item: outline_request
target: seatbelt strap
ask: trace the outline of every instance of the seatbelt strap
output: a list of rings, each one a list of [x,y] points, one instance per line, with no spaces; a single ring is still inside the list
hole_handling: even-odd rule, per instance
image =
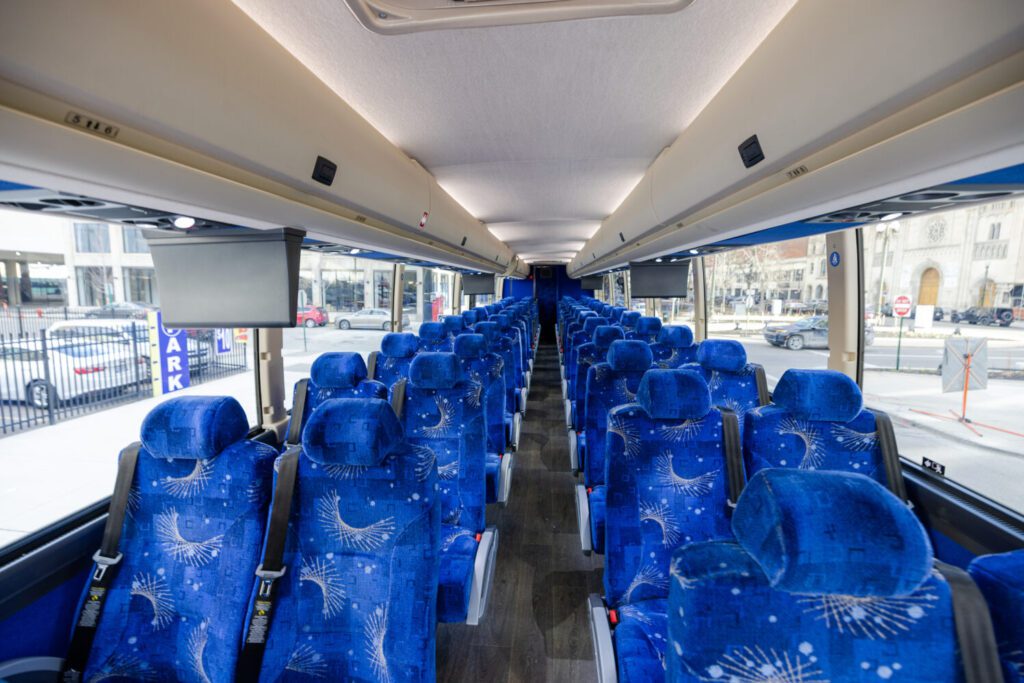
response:
[[[299,381],[295,386],[292,405],[291,416],[285,441],[286,446],[293,446],[301,443],[302,424],[308,392],[309,379],[307,378]]]
[[[394,384],[391,389],[390,404],[396,416],[401,421],[404,410],[404,405],[407,383],[406,378],[399,378]]]
[[[81,680],[105,604],[109,588],[115,577],[123,556],[119,549],[119,545],[141,444],[137,441],[124,448],[119,456],[117,476],[100,547],[93,557],[95,564],[86,595],[76,622],[62,672],[62,680],[68,683],[76,683]]]
[[[884,411],[873,411],[875,415],[876,434],[886,473],[888,485],[892,493],[904,502],[908,501],[905,485],[899,460],[898,448],[891,419]]]
[[[734,508],[745,485],[745,476],[740,435],[738,414],[727,408],[720,408],[722,418],[723,450],[726,462],[728,487],[728,506],[730,511]]]
[[[236,671],[236,681],[253,681],[258,680],[266,645],[266,640],[272,620],[275,594],[275,583],[286,571],[283,558],[301,446],[291,446],[278,460],[275,486],[267,530],[262,562],[255,573],[258,578],[258,585],[255,597],[250,607],[250,617],[246,625],[245,638]]]
[[[375,373],[379,351],[373,351],[368,355],[367,362],[367,376],[369,379],[376,380]]]
[[[762,406],[768,405],[771,401],[765,370],[762,365],[755,365],[755,379],[759,400],[759,405]]]
[[[935,568],[946,580],[951,590],[953,612],[956,634],[966,683],[1002,683],[1003,679],[999,655],[988,606],[981,591],[967,572],[954,566],[936,560]]]

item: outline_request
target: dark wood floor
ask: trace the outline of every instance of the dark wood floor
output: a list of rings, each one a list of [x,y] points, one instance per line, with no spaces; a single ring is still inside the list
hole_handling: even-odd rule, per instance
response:
[[[499,528],[500,540],[494,585],[485,617],[480,625],[440,624],[437,635],[438,680],[456,682],[589,682],[597,679],[585,607],[588,593],[602,593],[602,556],[586,557],[580,552],[573,495],[575,479],[569,468],[557,353],[552,345],[539,347],[508,507],[488,506],[488,523]]]

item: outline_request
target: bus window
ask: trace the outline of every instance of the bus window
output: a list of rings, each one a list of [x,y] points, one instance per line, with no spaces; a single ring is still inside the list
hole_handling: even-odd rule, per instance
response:
[[[143,418],[160,402],[179,395],[229,395],[238,400],[254,425],[258,414],[253,372],[251,330],[170,330],[164,335],[150,328],[149,316],[159,313],[156,279],[147,278],[144,298],[130,298],[139,291],[140,273],[152,273],[152,260],[148,250],[126,247],[134,238],[134,230],[104,223],[76,223],[71,219],[0,210],[0,252],[3,256],[4,298],[0,306],[0,451],[5,472],[0,490],[0,546],[4,546],[72,514],[110,495],[119,449],[138,439]]]
[[[403,313],[408,314],[413,326],[407,330],[415,332],[421,322],[437,321],[441,316],[453,313],[452,291],[454,276],[453,272],[432,268],[413,266],[407,266],[404,272],[403,283]]]
[[[1024,200],[1010,200],[918,217],[903,218],[863,227],[865,315],[875,332],[876,342],[864,351],[864,391],[867,404],[893,414],[901,455],[920,464],[925,457],[944,466],[946,476],[1014,509],[1024,508],[1024,494],[1019,485],[1024,438],[1018,403],[1024,396]],[[967,352],[976,382],[965,395],[962,389]]]
[[[769,387],[773,386],[788,368],[826,368],[828,359],[828,293],[824,234],[720,252],[705,257],[708,312],[708,336],[714,338],[734,338],[745,344],[749,362],[764,365]]]

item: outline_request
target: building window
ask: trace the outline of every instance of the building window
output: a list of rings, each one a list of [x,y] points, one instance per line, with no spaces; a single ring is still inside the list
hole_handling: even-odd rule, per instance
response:
[[[151,268],[124,268],[123,273],[126,301],[147,304],[158,304],[155,270]]]
[[[98,223],[74,223],[76,251],[83,253],[110,253],[110,245],[109,228],[106,224]]]
[[[113,300],[113,275],[110,267],[76,267],[76,280],[78,292],[78,306],[100,306]]]
[[[1000,239],[1001,227],[1001,222],[995,222],[989,225],[989,233],[988,240],[995,240]]]
[[[122,234],[123,236],[123,249],[125,253],[150,253],[150,250],[140,228],[133,226],[124,226]]]

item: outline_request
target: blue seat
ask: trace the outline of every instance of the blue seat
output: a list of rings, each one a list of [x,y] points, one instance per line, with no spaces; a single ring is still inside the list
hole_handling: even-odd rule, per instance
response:
[[[989,607],[1002,663],[1005,683],[1024,683],[1024,549],[1009,552],[978,557],[969,564],[968,571],[984,595]]]
[[[462,317],[466,327],[471,328],[474,324],[478,322],[478,315],[476,311],[472,310],[468,310],[461,312],[460,317]]]
[[[578,392],[577,385],[581,382],[585,382],[586,375],[578,375],[578,362],[579,348],[593,340],[594,332],[598,327],[608,325],[608,319],[597,316],[585,318],[582,328],[573,335],[570,346],[571,350],[565,355],[565,384],[566,390],[564,408],[566,413],[567,427],[572,428],[573,424],[573,411]]]
[[[448,333],[453,337],[457,336],[466,332],[466,324],[464,318],[460,315],[450,315],[446,316],[442,316],[441,321]]]
[[[713,405],[729,409],[737,414],[742,429],[746,412],[767,402],[763,390],[759,388],[758,374],[763,375],[763,369],[759,365],[747,363],[746,351],[739,341],[714,339],[702,341],[697,350],[697,363],[681,366],[685,369],[697,370],[703,374],[711,392]]]
[[[505,413],[504,417],[507,441],[513,449],[518,447],[518,435],[520,430],[521,416],[519,409],[520,395],[518,389],[513,347],[508,337],[502,334],[496,322],[487,321],[474,325],[474,331],[484,336],[489,350],[500,356],[503,362],[502,366],[505,391]]]
[[[380,352],[371,353],[370,364],[372,371],[372,379],[379,381],[386,385],[390,390],[398,380],[408,378],[409,367],[418,350],[419,344],[416,335],[409,333],[387,333],[382,339]]]
[[[333,398],[377,398],[386,399],[388,395],[388,387],[381,382],[367,379],[367,368],[361,355],[354,352],[329,352],[320,355],[313,363],[310,369],[310,379],[305,383],[306,397],[302,416],[295,434],[299,436],[309,417],[323,401]],[[303,387],[301,380],[295,386],[292,396],[296,397]],[[293,434],[291,423],[287,433]],[[293,397],[293,406],[297,403]]]
[[[876,433],[875,414],[864,408],[860,388],[847,375],[831,370],[790,370],[785,372],[775,387],[772,404],[748,412],[744,428],[744,461],[748,478],[765,468],[778,467],[850,471],[866,475],[884,485],[888,484],[883,457]]]
[[[637,325],[641,317],[640,313],[636,311],[627,311],[623,312],[617,323],[623,328],[624,332],[627,336],[631,333],[635,331]]]
[[[678,368],[688,363],[695,363],[698,346],[694,344],[692,330],[686,325],[669,325],[662,327],[655,342],[651,344],[651,348],[655,363],[659,368],[670,369]]]
[[[446,352],[452,352],[453,337],[449,332],[445,324],[438,322],[425,322],[420,325],[419,332],[419,351]]]
[[[442,530],[438,600],[438,619],[445,622],[470,621],[475,624],[482,612],[483,604],[477,594],[476,612],[470,613],[474,586],[479,591],[482,578],[474,574],[478,550],[486,557],[494,551],[493,545],[480,545],[485,530],[486,466],[486,426],[481,396],[482,386],[466,377],[459,359],[454,353],[422,352],[412,362],[402,418],[407,438],[411,444],[429,449],[436,455],[441,502]],[[495,532],[488,529],[492,539]]]
[[[626,334],[626,339],[635,339],[643,341],[649,344],[654,343],[657,339],[662,327],[662,322],[659,317],[647,316],[641,316],[637,321],[635,328]]]
[[[276,583],[278,592],[259,681],[304,680],[433,681],[435,672],[435,597],[437,592],[440,515],[435,458],[430,449],[408,443],[389,403],[378,399],[332,399],[323,403],[306,426],[296,474],[284,559],[287,570]],[[191,680],[230,681],[230,676]],[[218,601],[231,594],[219,593]]]
[[[676,551],[672,560],[668,613],[667,680],[673,682],[713,680],[841,681],[924,681],[938,683],[962,681],[949,585],[933,568],[933,555],[925,532],[911,510],[877,482],[855,473],[768,469],[755,475],[738,501],[731,523],[737,540],[690,544]]]
[[[276,453],[272,447],[245,440],[249,427],[243,409],[234,398],[187,396],[172,398],[153,408],[142,423],[140,447],[119,548],[124,555],[109,590],[82,680],[155,680],[166,672],[180,671],[191,680],[232,681],[245,625],[247,602],[259,559]]]
[[[572,402],[570,408],[572,423],[569,435],[569,441],[571,468],[575,471],[579,470],[580,454],[585,447],[585,437],[582,418],[587,374],[591,366],[606,361],[608,350],[612,342],[624,338],[621,328],[610,325],[596,327],[590,342],[580,345],[577,351],[576,374],[577,380],[574,384],[575,393],[571,398]]]

